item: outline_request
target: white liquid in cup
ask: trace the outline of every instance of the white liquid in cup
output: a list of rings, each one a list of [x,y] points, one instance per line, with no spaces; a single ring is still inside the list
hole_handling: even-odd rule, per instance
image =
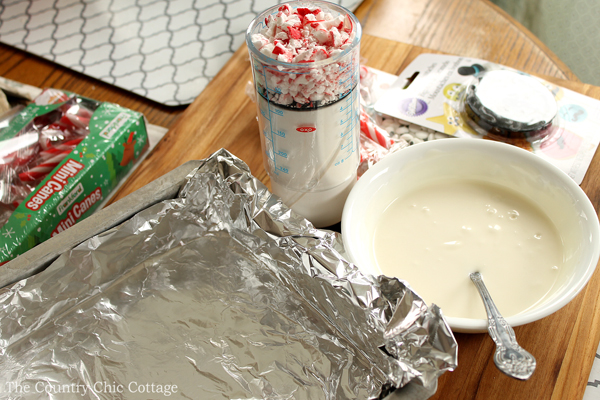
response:
[[[352,105],[358,104],[358,90],[354,89],[347,97],[333,104],[313,110],[292,110],[267,102],[262,96],[258,95],[259,113],[259,123],[265,168],[269,173],[272,184],[272,192],[281,198],[286,205],[318,227],[330,226],[340,221],[345,200],[357,177],[357,168],[359,160],[358,143],[358,108]],[[271,119],[267,118],[270,109]],[[354,120],[349,122],[341,118]]]

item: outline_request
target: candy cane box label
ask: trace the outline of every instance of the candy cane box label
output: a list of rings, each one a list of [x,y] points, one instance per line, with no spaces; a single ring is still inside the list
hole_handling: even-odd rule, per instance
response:
[[[57,211],[59,215],[63,215],[73,203],[84,191],[83,187],[80,182],[57,206]]]
[[[99,134],[99,136],[109,139],[113,137],[129,119],[131,117],[126,113],[124,112],[119,114],[111,121],[107,127],[103,129]]]
[[[0,227],[0,264],[7,262],[53,236],[57,235],[93,213],[131,169],[148,147],[148,139],[145,120],[142,114],[126,109],[115,104],[95,102],[94,111],[89,117],[89,133],[37,186],[17,207],[4,226]],[[32,104],[25,109],[13,126],[9,126],[7,135],[4,130],[0,136],[16,135],[34,119],[52,112],[66,103],[60,103],[55,105],[43,106]],[[88,105],[95,101],[76,96]],[[35,121],[44,121],[43,117]]]
[[[85,212],[89,210],[98,202],[102,199],[102,193],[101,188],[98,187],[94,192],[87,196],[80,202],[76,203],[67,213],[66,218],[60,221],[58,225],[54,230],[50,236],[55,236],[61,232],[72,226],[83,216]]]
[[[49,198],[55,193],[61,191],[68,182],[69,178],[75,177],[84,167],[84,165],[70,158],[65,164],[58,168],[56,172],[50,176],[50,179],[37,190],[26,204],[27,208],[34,211],[38,210],[45,202]]]

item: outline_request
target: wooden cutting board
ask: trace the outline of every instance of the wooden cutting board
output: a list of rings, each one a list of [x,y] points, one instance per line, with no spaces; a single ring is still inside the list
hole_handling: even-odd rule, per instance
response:
[[[485,334],[456,334],[459,345],[459,367],[454,371],[440,377],[438,390],[433,399],[512,399],[582,399],[600,337],[600,272],[596,271],[586,288],[569,304],[554,314],[536,322],[515,329],[520,344],[537,358],[538,368],[530,380],[523,382],[508,378],[498,371],[493,362],[492,357],[495,347],[491,339]],[[154,150],[116,196],[115,200],[123,197],[189,160],[205,158],[220,148],[226,148],[247,163],[255,176],[268,185],[269,179],[263,167],[255,105],[246,94],[245,89],[251,78],[250,65],[246,47],[242,46],[204,91],[185,111]],[[361,54],[367,65],[396,75],[420,54],[434,51],[364,34],[361,44]],[[600,199],[600,157],[597,153],[581,186],[588,195],[597,210]],[[546,80],[600,100],[600,87],[543,76]]]

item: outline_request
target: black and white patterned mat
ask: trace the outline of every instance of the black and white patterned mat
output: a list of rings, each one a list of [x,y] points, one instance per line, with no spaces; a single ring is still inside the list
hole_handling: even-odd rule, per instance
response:
[[[166,105],[182,105],[191,103],[213,78],[245,40],[245,31],[254,17],[271,6],[283,2],[282,0],[0,0],[0,41],[95,78]],[[362,0],[333,0],[333,2],[354,10]]]

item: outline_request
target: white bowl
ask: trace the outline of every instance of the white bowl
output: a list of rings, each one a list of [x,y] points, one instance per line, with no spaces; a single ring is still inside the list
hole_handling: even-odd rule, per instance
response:
[[[342,237],[350,261],[365,273],[376,275],[380,273],[373,254],[373,236],[381,214],[394,200],[406,194],[416,187],[440,179],[466,178],[498,184],[518,192],[538,205],[555,225],[562,239],[565,258],[565,266],[551,292],[537,304],[525,311],[506,318],[510,326],[517,326],[538,320],[558,310],[574,298],[585,286],[595,269],[600,255],[600,232],[597,214],[585,193],[568,175],[542,158],[522,149],[499,142],[476,139],[446,139],[422,143],[402,150],[388,156],[368,170],[353,188],[345,204],[342,219]],[[456,318],[451,315],[444,315],[450,326],[456,332],[483,332],[487,330],[487,319]],[[398,254],[399,261],[403,255]]]

